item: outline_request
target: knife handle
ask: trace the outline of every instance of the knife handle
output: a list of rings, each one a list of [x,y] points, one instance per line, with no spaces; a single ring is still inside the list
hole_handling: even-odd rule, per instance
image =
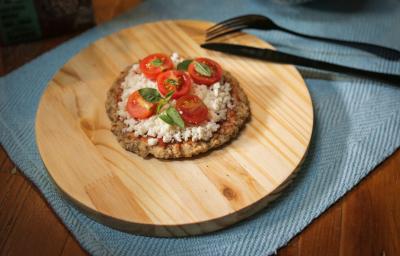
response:
[[[342,73],[359,76],[392,83],[396,83],[396,85],[400,85],[400,75],[383,73],[372,71],[365,70],[331,63],[313,59],[311,59],[294,55],[277,51],[273,54],[270,54],[269,49],[266,49],[268,58],[274,62],[282,63],[287,64],[292,64],[307,67],[329,71],[333,71],[335,72]]]

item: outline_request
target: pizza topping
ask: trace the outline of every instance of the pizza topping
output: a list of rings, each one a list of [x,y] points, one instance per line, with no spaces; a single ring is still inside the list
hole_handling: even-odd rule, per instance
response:
[[[184,61],[183,60],[179,55],[179,54],[175,52],[173,53],[172,54],[170,58],[176,67],[180,62]]]
[[[137,119],[144,119],[150,117],[155,112],[156,104],[150,102],[144,99],[140,93],[139,91],[135,91],[129,98],[126,107],[127,112],[133,117]]]
[[[161,100],[161,96],[157,90],[153,88],[143,88],[138,90],[140,94],[143,98],[144,99],[149,102],[153,103],[157,103]]]
[[[158,75],[157,80],[158,89],[162,95],[166,95],[171,92],[174,92],[173,99],[176,99],[184,95],[188,94],[191,89],[192,85],[192,81],[190,77],[186,72],[177,70],[170,70],[162,73]]]
[[[220,65],[216,62],[210,59],[206,58],[196,58],[190,63],[188,67],[188,71],[194,82],[198,84],[211,85],[221,80],[222,76],[222,69]]]
[[[181,113],[182,117],[186,123],[193,124],[198,124],[202,123],[208,119],[208,111],[207,107],[198,96],[194,95],[186,95],[177,100],[176,104],[176,108],[180,111],[178,112]]]
[[[160,113],[165,105],[167,105],[170,101],[172,97],[175,92],[174,91],[170,91],[167,95],[158,102],[158,104],[157,108],[156,113]]]
[[[151,146],[157,145],[158,143],[158,139],[156,138],[148,138],[147,143]]]
[[[159,118],[165,122],[170,125],[175,125],[181,128],[184,128],[185,126],[184,122],[181,117],[181,116],[178,112],[174,107],[170,106],[164,112],[159,115]]]
[[[194,64],[194,70],[199,74],[206,77],[211,77],[212,73],[212,71],[210,67],[205,63],[200,63],[202,62],[195,61]]]
[[[180,70],[187,71],[189,66],[189,64],[194,60],[188,59],[186,60],[185,60],[181,62],[177,65],[177,69]]]
[[[173,97],[176,92],[173,88],[182,89],[178,76],[165,78],[164,82],[168,83],[165,87],[173,90],[167,90],[167,94],[163,93],[159,88],[158,82],[148,78],[142,70],[140,65],[134,64],[121,84],[122,92],[118,104],[118,115],[125,125],[124,132],[133,133],[134,136],[144,138],[147,140],[148,145],[161,145],[161,143],[169,143],[189,141],[209,140],[220,127],[220,122],[226,120],[229,109],[233,108],[233,104],[231,94],[231,87],[229,83],[220,79],[216,82],[209,85],[192,81],[191,88],[187,93],[177,98]],[[132,115],[132,110],[128,113],[128,106],[129,99],[133,93],[139,94],[140,98],[138,105],[147,111],[140,110],[146,113]],[[173,54],[170,59],[176,67],[184,61],[177,54]],[[168,73],[176,74],[177,70],[173,70],[169,69]],[[184,70],[178,70],[187,76],[189,75]],[[158,65],[156,60],[153,64]],[[194,78],[190,75],[189,80]],[[186,99],[184,104],[180,103]],[[214,69],[209,66],[212,72]],[[167,73],[165,71],[158,74]],[[192,62],[187,66],[191,66]],[[144,116],[148,117],[139,118]]]
[[[155,54],[152,54],[146,57],[140,61],[140,68],[144,75],[148,78],[152,80],[155,80],[160,73],[167,70],[172,69],[174,65],[172,61],[167,55],[159,53]]]

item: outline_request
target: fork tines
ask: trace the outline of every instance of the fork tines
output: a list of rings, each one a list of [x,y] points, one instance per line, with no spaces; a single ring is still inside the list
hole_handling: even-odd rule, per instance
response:
[[[206,41],[208,41],[224,35],[230,34],[239,31],[243,29],[248,28],[249,24],[260,18],[262,16],[258,15],[251,14],[249,15],[244,15],[231,18],[218,23],[211,27],[206,30]]]

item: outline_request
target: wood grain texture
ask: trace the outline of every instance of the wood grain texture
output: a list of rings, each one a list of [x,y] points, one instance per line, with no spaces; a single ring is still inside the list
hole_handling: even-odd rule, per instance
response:
[[[7,158],[0,166],[0,249],[0,255],[56,255],[60,254],[67,239],[71,240],[68,233],[62,224],[47,205],[45,201],[40,197],[36,188],[19,173],[15,168],[14,164]],[[0,156],[4,155],[4,150],[0,149]],[[74,248],[70,245],[68,248]]]
[[[58,186],[69,198],[93,217],[114,227],[147,235],[164,236],[181,236],[199,234],[223,228],[254,213],[266,205],[276,194],[271,195],[296,169],[306,153],[311,137],[313,121],[312,103],[305,83],[295,68],[289,65],[281,65],[226,55],[201,49],[198,44],[203,41],[204,31],[211,24],[197,21],[165,21],[142,25],[124,30],[93,43],[65,64],[53,78],[43,96],[37,113],[36,132],[39,150],[49,172]],[[187,57],[207,56],[217,61],[237,78],[248,96],[252,113],[251,120],[239,137],[227,146],[196,158],[184,160],[162,161],[153,158],[145,159],[124,150],[117,142],[110,130],[110,122],[105,112],[104,104],[107,91],[120,72],[127,66],[154,52],[172,53],[176,51]],[[233,38],[223,39],[235,43],[245,43],[263,47],[272,47],[253,36],[242,34]]]
[[[300,234],[296,237],[285,247],[278,251],[278,255],[283,256],[333,255],[347,256],[348,255],[357,256],[376,255],[383,256],[400,255],[400,201],[398,197],[400,190],[400,149],[378,167],[358,185],[318,218]]]
[[[400,202],[399,198],[400,182],[400,150],[398,150],[395,155],[383,164],[381,169],[392,166],[391,172],[386,175],[381,174],[381,179],[374,177],[380,175],[376,172],[371,175],[369,186],[360,186],[355,188],[353,196],[343,203],[342,210],[342,223],[341,221],[342,230],[340,238],[340,255],[400,255]],[[381,214],[386,211],[387,215]],[[367,242],[372,240],[373,237],[373,242]],[[350,228],[342,228],[346,226]]]

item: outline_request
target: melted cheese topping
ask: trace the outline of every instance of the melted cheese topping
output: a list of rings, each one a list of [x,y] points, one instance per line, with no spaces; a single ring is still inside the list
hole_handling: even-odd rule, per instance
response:
[[[123,131],[126,132],[133,132],[136,137],[148,137],[147,143],[151,146],[157,144],[159,138],[165,143],[181,142],[190,140],[195,141],[203,140],[207,142],[220,127],[221,126],[217,123],[227,119],[227,110],[234,107],[230,93],[231,89],[231,85],[226,82],[217,82],[210,86],[202,85],[193,83],[191,94],[197,95],[201,99],[207,107],[209,112],[209,122],[196,126],[181,128],[167,124],[155,115],[143,120],[138,120],[130,116],[126,109],[126,105],[129,97],[133,92],[142,88],[157,88],[157,83],[148,79],[141,72],[138,64],[134,64],[129,71],[124,81],[121,85],[122,89],[121,99],[118,103],[118,111],[117,113],[126,126]],[[177,53],[172,53],[171,59],[176,66],[182,60]],[[170,102],[173,107],[175,104],[175,99]]]

